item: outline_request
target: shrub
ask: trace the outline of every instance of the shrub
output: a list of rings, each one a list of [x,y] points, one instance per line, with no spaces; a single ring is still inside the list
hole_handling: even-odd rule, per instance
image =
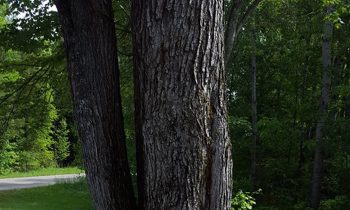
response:
[[[241,190],[237,193],[236,194],[232,200],[232,210],[251,210],[256,203],[255,198],[252,196],[258,194],[262,191],[261,190],[260,188],[257,192],[249,193],[251,192],[244,192]]]

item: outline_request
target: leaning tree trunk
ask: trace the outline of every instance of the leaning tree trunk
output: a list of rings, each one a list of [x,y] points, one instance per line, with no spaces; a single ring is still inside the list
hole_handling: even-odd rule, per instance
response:
[[[324,133],[325,125],[327,118],[329,98],[330,80],[328,71],[329,72],[331,65],[331,42],[333,30],[333,25],[331,21],[326,21],[324,27],[322,50],[323,73],[322,78],[322,88],[320,102],[319,119],[317,123],[316,130],[316,145],[314,161],[313,175],[312,179],[311,206],[313,210],[318,210],[320,202],[321,196],[321,190],[323,171],[323,163]],[[331,14],[334,6],[327,6],[327,15]]]
[[[133,195],[131,181],[127,159],[121,102],[119,83],[119,72],[117,58],[116,38],[111,0],[105,0],[101,1],[93,0],[56,0],[56,4],[62,26],[68,62],[68,67],[74,104],[74,112],[78,127],[79,134],[82,141],[83,154],[87,177],[91,193],[97,210],[124,210],[135,209],[135,201]]]
[[[223,0],[217,0],[206,1],[198,0],[168,1],[164,0],[133,0],[135,85],[137,140],[139,145],[138,150],[138,167],[140,208],[145,210],[162,209],[186,210],[203,209],[212,210],[217,209],[224,210],[229,209],[231,193],[231,144],[228,136],[227,115],[225,96],[224,59],[223,40],[224,36],[223,19]]]

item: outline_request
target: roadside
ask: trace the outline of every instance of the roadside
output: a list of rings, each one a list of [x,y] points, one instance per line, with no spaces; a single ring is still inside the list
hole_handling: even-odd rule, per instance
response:
[[[13,172],[1,175],[0,174],[0,179],[8,178],[27,177],[44,176],[57,175],[74,174],[78,174],[83,173],[85,172],[81,169],[76,167],[69,167],[65,168],[44,168],[36,170],[25,172]]]
[[[0,179],[0,191],[29,188],[39,187],[52,185],[60,183],[73,183],[85,177],[85,174],[81,173],[82,174],[72,174],[58,175],[44,176],[28,177],[14,178],[10,178]]]

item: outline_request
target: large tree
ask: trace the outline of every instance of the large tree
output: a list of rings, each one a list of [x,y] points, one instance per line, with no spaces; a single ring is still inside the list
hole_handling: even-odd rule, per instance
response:
[[[226,103],[225,94],[223,0],[204,1],[200,0],[189,1],[141,0],[133,0],[133,19],[134,47],[136,119],[138,154],[139,200],[141,209],[229,209],[231,193],[231,144],[228,136]]]
[[[123,123],[119,82],[119,71],[118,67],[116,37],[111,0],[57,0],[55,3],[57,7],[63,31],[73,98],[74,104],[74,113],[77,121],[79,134],[82,142],[84,161],[89,185],[96,209],[101,210],[124,210],[136,209],[127,159]]]

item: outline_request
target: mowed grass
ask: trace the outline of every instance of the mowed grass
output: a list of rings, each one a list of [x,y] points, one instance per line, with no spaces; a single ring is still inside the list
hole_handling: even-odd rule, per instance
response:
[[[76,167],[69,167],[65,168],[44,168],[32,171],[26,172],[14,172],[2,175],[0,175],[0,179],[5,178],[27,177],[40,176],[58,175],[67,174],[77,174],[85,172],[83,170]]]
[[[67,183],[54,185],[46,187],[41,187],[29,189],[25,189],[8,191],[0,191],[0,210],[93,210],[91,200],[88,191],[87,185],[85,180],[82,180],[75,183]]]

